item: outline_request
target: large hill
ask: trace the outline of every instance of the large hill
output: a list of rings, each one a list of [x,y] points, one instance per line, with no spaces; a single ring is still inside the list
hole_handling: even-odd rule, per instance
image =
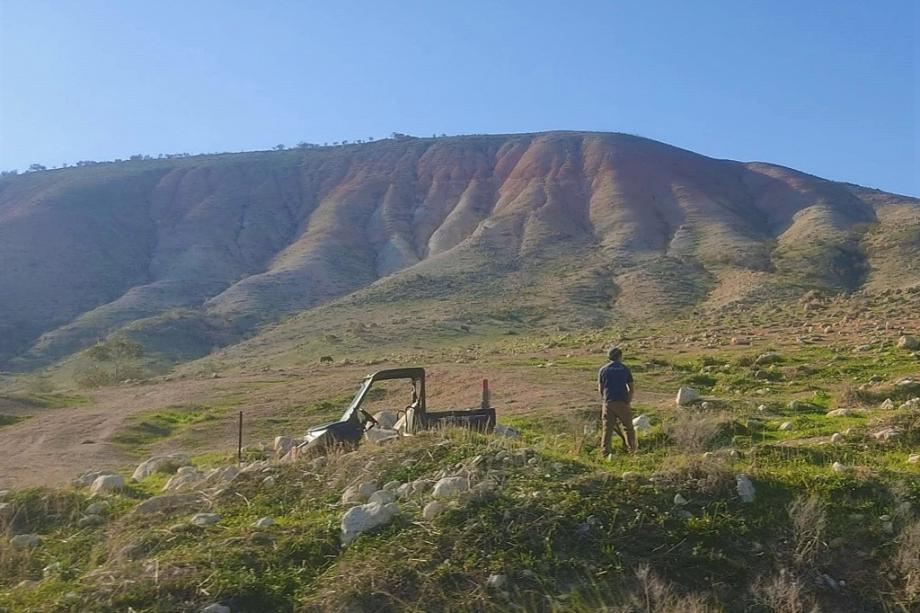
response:
[[[878,291],[920,284],[920,200],[822,179],[776,165],[713,159],[647,139],[623,134],[555,132],[538,134],[395,139],[348,146],[112,163],[31,173],[0,179],[0,366],[22,369],[48,364],[123,329],[172,358],[194,358],[252,333],[262,324],[328,303],[349,305],[353,318],[373,306],[437,298],[442,309],[431,317],[512,320],[538,312],[545,323],[565,321],[603,325],[612,318],[657,315],[694,305],[705,307],[817,289],[834,292]]]

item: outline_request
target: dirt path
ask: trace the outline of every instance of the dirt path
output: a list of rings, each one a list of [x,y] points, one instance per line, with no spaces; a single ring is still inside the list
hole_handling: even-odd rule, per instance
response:
[[[0,428],[0,488],[61,484],[90,469],[118,468],[130,463],[133,459],[110,440],[122,428],[128,418],[142,411],[160,408],[172,404],[183,404],[214,396],[224,385],[208,381],[183,381],[161,384],[101,390],[93,393],[88,405],[49,409],[13,425]]]

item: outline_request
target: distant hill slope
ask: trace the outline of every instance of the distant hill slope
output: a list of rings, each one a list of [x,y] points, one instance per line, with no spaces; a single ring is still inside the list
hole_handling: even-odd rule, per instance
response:
[[[713,159],[647,139],[621,134],[555,132],[538,134],[390,140],[341,147],[127,162],[32,173],[0,179],[0,364],[21,368],[49,363],[125,326],[174,357],[194,357],[242,337],[260,324],[361,291],[354,300],[381,304],[407,297],[451,299],[459,306],[481,296],[520,307],[535,304],[557,308],[561,317],[597,323],[615,314],[648,315],[696,304],[721,304],[751,296],[814,288],[840,291],[898,289],[920,283],[920,200],[825,180],[779,166]]]

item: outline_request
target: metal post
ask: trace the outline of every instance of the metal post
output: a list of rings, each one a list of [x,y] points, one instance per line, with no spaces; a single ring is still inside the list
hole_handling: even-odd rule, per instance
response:
[[[482,393],[481,408],[485,409],[490,408],[490,392],[488,380],[484,378],[482,381]]]
[[[241,410],[239,413],[238,436],[238,463],[242,463],[242,444],[243,422],[243,413]]]

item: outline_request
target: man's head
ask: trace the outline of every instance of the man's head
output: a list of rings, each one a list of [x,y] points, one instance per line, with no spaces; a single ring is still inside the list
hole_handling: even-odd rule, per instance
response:
[[[610,361],[620,361],[622,357],[622,350],[618,347],[613,347],[608,350],[608,357]]]

